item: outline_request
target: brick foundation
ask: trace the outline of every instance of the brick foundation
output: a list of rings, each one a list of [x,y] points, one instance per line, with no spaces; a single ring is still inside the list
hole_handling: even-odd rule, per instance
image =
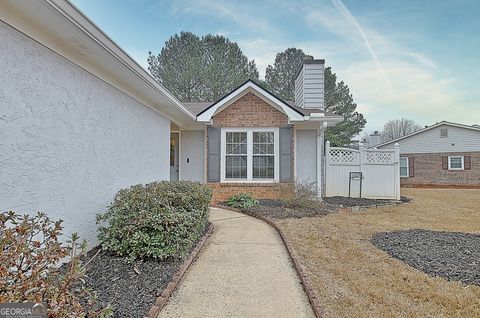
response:
[[[424,154],[401,154],[401,157],[414,157],[414,176],[406,178],[401,177],[401,187],[460,187],[471,188],[480,187],[480,152],[472,152],[468,153],[446,153]],[[442,156],[470,156],[471,160],[471,170],[442,170]]]
[[[216,204],[220,202],[228,200],[229,197],[242,193],[246,193],[250,195],[256,199],[279,199],[287,191],[291,191],[293,183],[222,183],[207,183],[208,187],[212,189],[213,193],[212,204]]]

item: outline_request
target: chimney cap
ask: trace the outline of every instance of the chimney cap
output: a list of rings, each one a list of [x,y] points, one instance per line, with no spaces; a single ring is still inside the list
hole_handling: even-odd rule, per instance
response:
[[[303,64],[323,64],[325,63],[325,59],[314,59],[313,56],[305,56],[303,59]]]
[[[294,78],[295,81],[303,68],[303,65],[308,64],[325,64],[325,59],[314,59],[313,56],[307,55],[303,58],[303,62],[299,67]]]

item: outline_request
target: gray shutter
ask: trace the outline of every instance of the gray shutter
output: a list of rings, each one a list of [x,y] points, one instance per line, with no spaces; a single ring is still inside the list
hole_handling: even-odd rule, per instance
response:
[[[207,143],[208,147],[207,164],[207,182],[220,182],[220,159],[221,153],[220,155],[221,132],[220,128],[208,127],[207,130]]]
[[[279,137],[280,173],[280,182],[289,182],[293,180],[292,172],[293,168],[292,161],[292,127],[284,127],[279,129]]]
[[[415,172],[414,162],[415,162],[413,157],[408,157],[408,166],[409,170],[408,175],[410,177],[414,177],[414,170]]]

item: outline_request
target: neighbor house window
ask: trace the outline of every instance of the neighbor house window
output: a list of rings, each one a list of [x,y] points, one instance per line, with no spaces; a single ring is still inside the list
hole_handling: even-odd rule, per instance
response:
[[[464,157],[462,156],[449,156],[448,159],[448,169],[451,170],[464,170]]]
[[[408,157],[400,157],[400,177],[409,177],[409,176]]]
[[[222,152],[223,156],[222,165],[222,181],[263,182],[267,182],[278,181],[278,128],[224,128],[222,131]]]

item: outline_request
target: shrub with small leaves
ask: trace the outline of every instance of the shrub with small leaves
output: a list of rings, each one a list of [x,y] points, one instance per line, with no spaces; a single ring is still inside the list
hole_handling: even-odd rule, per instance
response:
[[[0,213],[0,280],[0,303],[11,302],[47,302],[48,317],[54,318],[65,317],[107,317],[111,315],[111,308],[100,309],[95,305],[96,297],[95,293],[84,286],[83,281],[88,262],[82,262],[81,256],[86,250],[86,242],[80,243],[77,235],[73,234],[65,246],[58,240],[62,233],[61,220],[53,222],[43,213],[39,213],[35,216],[21,215],[11,211]],[[59,270],[59,266],[64,259],[69,259],[68,270],[64,273]]]
[[[295,180],[294,184],[288,185],[279,185],[278,191],[286,207],[293,209],[298,209],[313,210],[317,209],[320,203],[318,199],[317,195],[315,191],[316,187],[316,182],[303,181]]]
[[[99,239],[103,249],[111,251],[121,256],[126,256],[132,259],[139,258],[156,258],[161,260],[171,257],[181,257],[188,253],[192,246],[202,235],[208,223],[208,214],[212,191],[205,185],[197,182],[183,181],[163,181],[142,185],[134,185],[127,189],[119,190],[106,213],[97,215],[97,222],[102,224],[99,228]]]
[[[242,194],[235,195],[230,197],[227,202],[226,201],[227,206],[239,209],[247,209],[254,205],[258,204],[258,201],[249,195],[245,193],[240,193]]]

